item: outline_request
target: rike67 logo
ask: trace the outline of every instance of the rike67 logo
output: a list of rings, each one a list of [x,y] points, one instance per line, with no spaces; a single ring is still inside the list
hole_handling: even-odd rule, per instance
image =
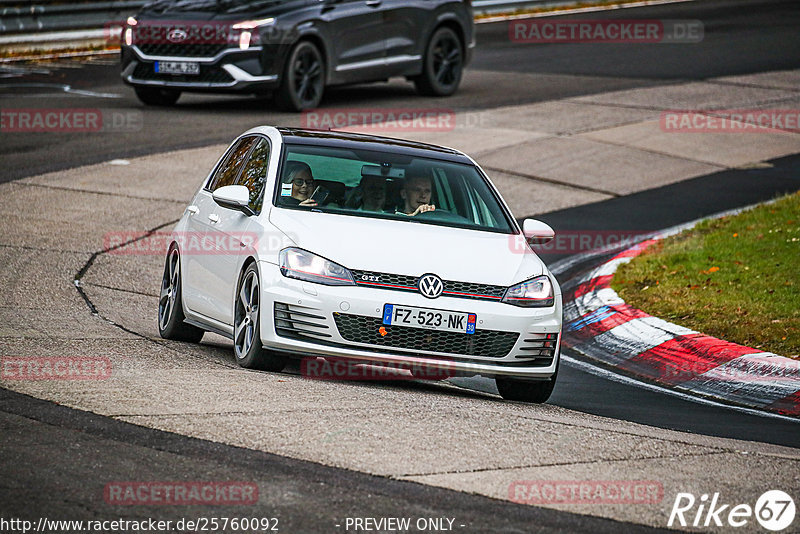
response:
[[[787,529],[794,521],[796,510],[794,500],[786,493],[779,490],[770,490],[762,494],[757,500],[754,507],[745,503],[734,505],[722,503],[718,492],[710,496],[704,493],[698,500],[692,493],[678,493],[672,508],[667,526],[694,527],[704,528],[713,527],[726,527],[739,528],[750,524],[754,517],[761,527],[770,531],[778,532]]]

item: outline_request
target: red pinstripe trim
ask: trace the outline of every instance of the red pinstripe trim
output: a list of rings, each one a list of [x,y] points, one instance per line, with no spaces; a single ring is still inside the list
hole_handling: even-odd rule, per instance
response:
[[[356,285],[376,286],[403,289],[417,291],[417,288],[413,286],[406,286],[391,284],[387,284],[374,282],[356,281]],[[494,296],[482,294],[477,294],[447,291],[443,291],[443,294],[465,296],[476,297],[497,300],[501,300],[503,296]]]
[[[418,289],[413,286],[406,286],[391,284],[385,284],[373,282],[369,282],[357,281],[356,283],[359,285],[378,286],[383,287],[387,287],[404,289],[408,289],[416,291]]]
[[[449,291],[443,291],[443,294],[445,294],[467,296],[483,298],[499,300],[503,298],[500,296],[494,296],[482,294],[477,294],[465,293]]]

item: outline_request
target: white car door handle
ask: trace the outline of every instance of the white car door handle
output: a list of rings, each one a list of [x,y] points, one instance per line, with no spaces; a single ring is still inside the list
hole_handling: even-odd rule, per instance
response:
[[[186,210],[188,211],[190,215],[194,215],[198,213],[199,212],[199,208],[198,207],[194,205],[189,205]]]
[[[208,217],[211,222],[213,223],[217,223],[221,220],[220,219],[219,215],[215,214],[210,214]]]

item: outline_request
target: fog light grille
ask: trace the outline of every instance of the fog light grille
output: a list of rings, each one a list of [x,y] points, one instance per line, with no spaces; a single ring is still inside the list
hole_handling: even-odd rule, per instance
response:
[[[552,364],[558,344],[558,333],[527,333],[521,345],[518,349],[520,353],[514,356],[516,360],[525,360],[526,363],[532,366],[541,366],[545,367]]]
[[[283,337],[305,340],[313,339],[328,338],[332,337],[330,333],[326,332],[329,328],[324,317],[320,311],[312,308],[275,302],[274,307],[274,320],[276,333]]]

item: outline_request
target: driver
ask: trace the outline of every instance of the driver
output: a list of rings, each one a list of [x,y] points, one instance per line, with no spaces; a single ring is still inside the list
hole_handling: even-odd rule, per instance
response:
[[[432,182],[429,177],[419,176],[407,177],[400,194],[404,202],[404,208],[396,213],[411,216],[430,211],[434,211],[436,209],[435,205],[430,204],[432,193]]]
[[[315,182],[310,166],[304,162],[291,160],[286,162],[283,181],[284,187],[281,192],[282,200],[282,204],[286,205],[314,207],[317,206],[317,202],[310,198],[314,190]]]

